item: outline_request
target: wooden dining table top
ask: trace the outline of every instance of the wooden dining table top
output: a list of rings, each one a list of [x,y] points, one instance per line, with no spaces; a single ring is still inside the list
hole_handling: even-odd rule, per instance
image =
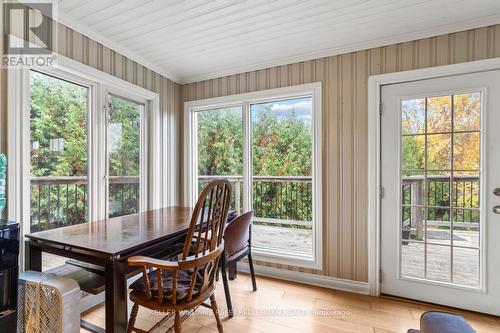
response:
[[[193,208],[173,206],[156,210],[152,210],[130,215],[85,223],[27,234],[26,237],[33,241],[39,241],[71,247],[104,254],[117,255],[130,251],[136,248],[182,234],[189,228]]]

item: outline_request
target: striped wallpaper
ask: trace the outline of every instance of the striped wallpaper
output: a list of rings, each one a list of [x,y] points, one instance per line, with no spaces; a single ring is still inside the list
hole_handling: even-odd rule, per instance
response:
[[[483,28],[335,56],[275,67],[182,85],[182,100],[188,101],[321,81],[323,89],[323,205],[324,269],[320,271],[311,271],[296,267],[265,263],[261,264],[358,281],[368,281],[367,240],[367,80],[370,75],[394,72],[450,64],[496,57],[500,57],[500,25]]]

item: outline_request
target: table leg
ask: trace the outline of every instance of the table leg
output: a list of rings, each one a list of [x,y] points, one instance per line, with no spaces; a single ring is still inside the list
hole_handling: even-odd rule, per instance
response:
[[[26,250],[25,259],[25,269],[28,270],[38,271],[41,272],[42,270],[42,253],[41,249],[37,246],[33,245],[28,241],[26,241],[25,244],[25,252]]]
[[[109,333],[117,333],[126,332],[127,326],[127,290],[125,272],[125,264],[117,260],[113,260],[105,265],[105,310],[106,332]]]

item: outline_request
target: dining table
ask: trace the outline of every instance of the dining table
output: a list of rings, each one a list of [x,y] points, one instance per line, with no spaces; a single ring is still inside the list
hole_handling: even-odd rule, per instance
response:
[[[146,211],[135,214],[94,221],[26,234],[26,269],[37,271],[42,271],[42,251],[103,268],[105,297],[105,331],[109,333],[114,332],[126,332],[128,317],[127,300],[128,296],[127,283],[127,277],[130,272],[127,262],[128,258],[138,255],[149,256],[169,253],[175,249],[178,244],[183,244],[189,227],[193,208],[175,206],[159,209]]]

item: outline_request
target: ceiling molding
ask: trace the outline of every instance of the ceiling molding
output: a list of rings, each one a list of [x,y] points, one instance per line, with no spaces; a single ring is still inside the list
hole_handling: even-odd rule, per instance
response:
[[[74,20],[61,10],[59,9],[56,21],[72,29],[115,51],[149,69],[177,83],[181,84],[181,78],[173,73],[141,56],[118,43],[114,42],[93,29]]]
[[[400,34],[384,38],[355,43],[345,46],[325,49],[320,51],[306,53],[292,57],[280,58],[268,61],[245,65],[219,71],[215,71],[192,76],[180,77],[179,84],[186,84],[218,78],[247,72],[312,60],[375,48],[427,38],[459,32],[493,25],[500,24],[500,14],[490,16],[467,21],[458,22],[456,23],[410,33]]]

